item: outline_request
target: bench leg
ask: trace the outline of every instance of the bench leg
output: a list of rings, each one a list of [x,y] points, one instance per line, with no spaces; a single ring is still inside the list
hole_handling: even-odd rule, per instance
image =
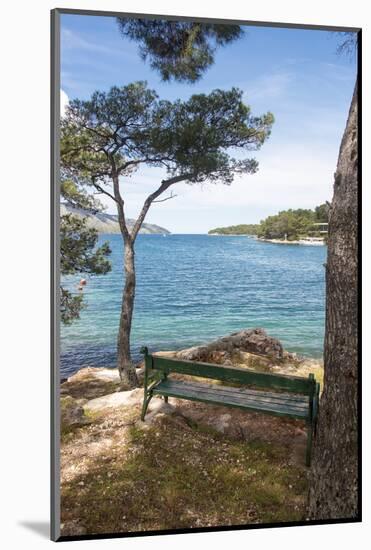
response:
[[[165,403],[168,403],[168,396],[164,396],[164,399]]]
[[[144,421],[146,412],[150,401],[152,397],[151,393],[148,397],[146,396],[145,395],[142,408],[141,419],[143,421]]]
[[[307,439],[306,458],[306,466],[310,467],[311,461],[312,439],[313,437],[313,424],[309,422],[307,424]]]

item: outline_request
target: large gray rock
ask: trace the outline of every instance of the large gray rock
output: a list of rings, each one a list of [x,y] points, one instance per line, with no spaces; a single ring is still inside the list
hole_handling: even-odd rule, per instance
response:
[[[173,398],[169,398],[171,402],[165,403],[165,401],[158,397],[154,397],[150,402],[144,422],[140,420],[137,424],[144,425],[142,424],[151,425],[155,422],[160,418],[161,418],[165,415],[172,415],[175,411],[175,407],[174,405],[175,401]]]
[[[176,353],[176,357],[192,361],[225,363],[225,361],[232,357],[235,352],[246,352],[263,356],[267,356],[272,359],[280,361],[284,358],[284,350],[279,340],[268,335],[264,329],[256,328],[255,329],[243,330],[218,339],[208,344],[190,348]]]
[[[61,396],[60,403],[61,425],[62,431],[68,430],[72,426],[74,426],[86,423],[86,418],[84,417],[83,400],[74,399],[70,396]]]

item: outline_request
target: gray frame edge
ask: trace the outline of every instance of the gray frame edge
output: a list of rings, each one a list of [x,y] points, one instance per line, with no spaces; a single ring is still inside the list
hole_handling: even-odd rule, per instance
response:
[[[60,15],[59,10],[51,10],[51,41],[50,60],[51,91],[50,114],[51,149],[50,153],[51,165],[51,186],[50,190],[51,210],[51,249],[50,253],[51,261],[51,365],[51,412],[50,427],[51,433],[50,442],[50,497],[51,501],[50,514],[50,538],[56,542],[60,536],[60,403],[59,399],[60,393],[60,325],[59,288],[60,266],[59,250],[60,246],[59,228],[60,220],[59,204],[60,200],[59,193],[59,138],[60,116]]]
[[[56,8],[55,11],[62,15],[83,15],[105,17],[127,17],[153,19],[163,19],[171,21],[194,21],[207,23],[224,24],[222,23],[261,27],[269,27],[288,28],[310,30],[334,31],[343,32],[349,31],[354,32],[359,32],[362,27],[334,26],[329,25],[290,23],[246,20],[232,19],[212,18],[192,16],[186,16],[162,14],[154,14],[130,12],[123,12],[68,8]]]

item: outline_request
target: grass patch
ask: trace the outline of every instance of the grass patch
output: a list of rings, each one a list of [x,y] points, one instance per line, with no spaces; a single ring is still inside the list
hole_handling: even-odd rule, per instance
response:
[[[63,383],[61,387],[68,395],[76,399],[80,398],[91,399],[97,398],[114,392],[120,389],[127,389],[118,382],[109,380],[103,380],[99,378],[87,375]]]
[[[86,418],[92,422],[95,422],[100,420],[104,418],[105,416],[105,411],[103,410],[93,410],[86,407],[84,407],[84,414]]]
[[[305,500],[307,488],[306,472],[304,467],[289,465],[287,461],[287,449],[257,441],[249,443],[231,440],[210,430],[202,430],[179,423],[179,417],[167,416],[160,418],[150,427],[138,425],[127,426],[127,442],[120,440],[108,456],[91,458],[84,472],[62,485],[62,523],[78,519],[85,526],[87,533],[130,532],[136,531],[232,525],[303,520],[305,515]]]

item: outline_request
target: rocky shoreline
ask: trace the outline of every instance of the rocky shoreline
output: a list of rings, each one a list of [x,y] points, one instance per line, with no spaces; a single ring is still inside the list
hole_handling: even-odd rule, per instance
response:
[[[302,240],[293,240],[291,241],[279,239],[270,239],[258,238],[257,236],[256,240],[263,242],[273,243],[275,244],[296,245],[317,246],[323,246],[326,244],[324,240],[320,241],[313,241],[301,239]]]
[[[268,335],[264,329],[256,328],[233,333],[206,344],[177,351],[158,351],[153,354],[166,357],[206,363],[245,368],[259,372],[267,372],[307,377],[311,373],[315,374],[316,378],[322,385],[323,375],[323,361],[301,357],[296,354],[286,351],[279,340]],[[80,405],[90,407],[90,401],[104,397],[101,403],[112,402],[112,407],[126,402],[129,388],[122,386],[117,369],[102,367],[89,366],[81,369],[68,378],[63,380],[61,384],[61,397],[68,396],[80,400]],[[144,372],[144,363],[142,361],[136,365],[139,382],[142,384]],[[137,389],[142,395],[142,388]]]

